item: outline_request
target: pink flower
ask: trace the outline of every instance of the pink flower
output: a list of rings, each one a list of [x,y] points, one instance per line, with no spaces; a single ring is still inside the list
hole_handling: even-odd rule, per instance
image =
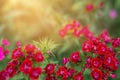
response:
[[[51,51],[49,50],[46,52],[49,54],[51,54]]]
[[[71,77],[73,77],[71,76],[75,73],[75,69],[74,68],[70,68],[66,71],[68,72],[68,76]]]
[[[4,59],[5,57],[4,52],[3,54],[3,49],[0,45],[0,61]]]
[[[79,27],[81,26],[80,22],[75,20],[74,19],[73,24],[74,26],[78,28]]]
[[[5,55],[10,53],[11,52],[7,49],[3,51],[5,52],[4,53]]]
[[[92,11],[94,9],[94,5],[92,4],[87,4],[86,7],[87,12],[88,11]]]
[[[74,36],[79,38],[82,33],[82,31],[77,29],[74,29],[73,34]]]
[[[115,79],[116,78],[116,74],[111,74],[111,77]]]
[[[89,55],[88,57],[85,65],[86,68],[91,68],[91,63],[92,59]]]
[[[116,48],[120,46],[120,38],[115,38],[113,39],[112,40],[112,45],[115,49]]]
[[[59,35],[62,37],[65,37],[67,33],[68,32],[64,29],[62,29],[59,31]]]
[[[106,28],[105,30],[102,30],[104,31],[100,34],[100,38],[101,38],[106,42],[110,42],[110,40],[111,40],[108,32]]]
[[[8,80],[9,79],[8,74],[6,70],[4,70],[0,72],[0,79],[3,80]]]
[[[91,32],[87,26],[83,27],[81,31],[82,31],[83,35],[87,38],[90,39],[94,38],[94,36],[92,32]]]
[[[67,64],[69,61],[69,59],[67,58],[63,58],[62,61],[63,64]]]
[[[7,39],[3,39],[1,40],[2,44],[4,44],[5,46],[9,46],[10,44],[8,40]]]
[[[21,47],[21,42],[19,41],[16,42],[17,47]]]
[[[73,24],[66,24],[64,29],[66,30],[66,31],[74,29],[73,28]]]
[[[114,10],[110,10],[109,15],[111,19],[115,19],[117,16],[117,11],[113,9]]]

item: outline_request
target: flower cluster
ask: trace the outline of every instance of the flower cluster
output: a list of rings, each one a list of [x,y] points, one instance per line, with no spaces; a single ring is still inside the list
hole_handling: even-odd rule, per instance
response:
[[[16,74],[21,72],[29,76],[30,79],[38,79],[40,74],[42,73],[42,68],[38,66],[34,66],[34,64],[41,63],[44,59],[43,55],[42,54],[34,45],[30,44],[25,45],[24,49],[22,51],[22,48],[20,44],[21,43],[17,43],[17,48],[15,48],[12,52],[12,54],[11,59],[12,59],[8,64],[5,69],[0,72],[0,79],[5,80],[9,79],[10,78],[14,77],[15,74],[16,76]]]
[[[112,45],[115,49],[116,48],[120,46],[120,38],[115,38],[113,39],[112,40]]]
[[[75,69],[70,67],[68,67],[65,65],[69,62],[73,62],[71,63],[77,64],[75,63],[80,61],[80,53],[78,52],[75,52],[71,53],[71,54],[69,58],[63,58],[62,62],[63,64],[64,65],[59,65],[51,63],[47,64],[45,68],[44,69],[46,74],[47,74],[45,78],[45,80],[59,80],[59,78],[62,80],[68,80],[69,78],[75,80],[83,80],[83,74],[80,72],[75,71]]]
[[[69,62],[67,61],[70,61],[76,64],[77,61],[79,63],[84,62],[85,64],[83,68],[88,69],[91,71],[91,77],[95,80],[106,80],[110,77],[114,78],[117,76],[113,73],[118,69],[119,63],[120,65],[118,58],[117,58],[119,54],[116,52],[116,48],[118,49],[120,45],[120,38],[111,38],[107,30],[106,29],[104,30],[103,31],[99,36],[93,35],[93,33],[87,28],[89,27],[84,27],[80,28],[79,26],[79,30],[77,37],[80,37],[80,35],[84,35],[86,38],[86,39],[82,44],[82,51],[85,57],[87,57],[86,59],[82,60],[80,57],[80,53],[78,52],[76,52],[70,55],[70,59],[65,58],[64,57],[62,61],[64,65],[65,64]],[[71,28],[75,31],[76,30],[78,30],[78,28]],[[63,29],[67,31],[65,26],[65,29]],[[70,25],[74,25],[74,21],[73,24]],[[74,32],[73,33],[74,35]],[[60,35],[61,37],[61,34]],[[75,35],[76,37],[76,34]]]
[[[3,39],[1,40],[0,51],[0,61],[4,59],[5,57],[5,55],[9,54],[9,51],[7,47],[10,45],[9,41],[7,39]]]
[[[108,77],[112,75],[114,71],[118,69],[119,61],[117,57],[118,56],[116,52],[115,53],[114,48],[118,46],[119,43],[119,42],[118,38],[117,40],[112,40],[109,35],[107,31],[108,30],[104,30],[100,35],[99,37],[94,37],[93,39],[89,39],[85,41],[82,45],[82,51],[86,54],[91,54],[94,56],[88,56],[86,64],[86,68],[90,69],[91,71],[91,77],[95,80],[104,80],[108,79]],[[106,45],[109,43],[111,43],[114,45],[110,47]],[[116,42],[118,44],[116,44],[117,46],[115,46],[115,44]]]
[[[79,22],[75,20],[74,20],[72,24],[66,24],[64,28],[59,31],[59,35],[62,37],[64,37],[68,34],[72,34],[74,36],[78,38],[82,35],[83,35],[88,38],[92,38],[93,37],[93,33],[89,30],[87,26],[83,26],[79,23],[81,22]]]
[[[81,32],[78,30],[80,28],[81,24],[77,21],[73,21],[73,23],[71,24],[66,24],[64,28],[59,31],[59,35],[62,37],[65,37],[68,33],[73,32],[71,33],[77,37],[79,37]]]
[[[100,2],[100,3],[97,4],[99,5],[96,5],[92,3],[90,3],[86,4],[85,8],[87,12],[90,12],[96,9],[96,8],[100,9],[98,8],[103,8],[104,6],[104,2]]]
[[[20,42],[17,42],[17,44],[16,48],[12,50],[11,61],[10,60],[4,70],[0,71],[0,79],[3,80],[8,80],[16,75],[21,73],[25,75],[31,80],[37,80],[41,79],[40,75],[44,76],[43,77],[42,80],[72,80],[83,80],[85,79],[84,74],[85,71],[88,70],[90,71],[90,74],[89,74],[93,80],[108,80],[109,77],[114,78],[116,78],[116,74],[113,73],[117,70],[120,63],[117,57],[119,56],[118,52],[116,51],[119,49],[120,43],[120,38],[111,38],[107,30],[105,29],[100,35],[96,37],[88,28],[89,27],[80,27],[80,23],[76,21],[74,21],[73,24],[67,24],[63,30],[62,29],[63,32],[60,31],[60,36],[64,37],[69,31],[73,33],[74,36],[79,37],[81,35],[86,37],[84,42],[80,45],[81,47],[78,51],[74,51],[69,54],[68,57],[63,57],[61,61],[57,60],[57,62],[53,62],[54,58],[58,55],[51,53],[53,54],[46,54],[50,56],[51,57],[45,57],[45,52],[44,53],[37,47],[33,44],[27,44],[23,47],[22,47]],[[9,44],[9,42],[5,40],[3,40],[2,43],[3,45],[8,46]],[[2,50],[2,48],[4,47],[0,47],[1,52]],[[78,32],[76,32],[74,31],[78,30]],[[65,35],[64,33],[65,30]]]

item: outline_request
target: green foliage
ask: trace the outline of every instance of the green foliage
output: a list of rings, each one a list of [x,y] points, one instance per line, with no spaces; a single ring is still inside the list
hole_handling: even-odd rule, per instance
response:
[[[57,49],[58,44],[54,44],[56,43],[52,40],[45,38],[46,39],[42,39],[38,41],[33,41],[34,44],[39,48],[40,48],[40,49],[43,53],[47,53],[48,51],[52,51],[51,52],[55,50],[56,47]]]

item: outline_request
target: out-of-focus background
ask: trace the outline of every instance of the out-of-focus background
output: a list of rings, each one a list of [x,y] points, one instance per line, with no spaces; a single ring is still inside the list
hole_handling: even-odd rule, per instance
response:
[[[93,32],[97,34],[101,32],[104,28],[107,28],[109,32],[112,37],[120,37],[120,0],[0,0],[0,39],[3,38],[7,38],[11,43],[11,44],[16,42],[17,41],[21,41],[23,44],[26,43],[30,42],[34,40],[38,40],[42,38],[49,38],[57,42],[61,42],[62,38],[58,35],[58,31],[62,28],[63,28],[65,24],[73,20],[77,20],[78,21],[83,25],[89,25],[89,27]],[[117,71],[117,76],[118,76],[116,80],[120,80],[119,73],[119,71]],[[2,66],[3,69],[6,66]],[[87,5],[89,7],[86,9]],[[2,62],[6,64],[8,63]]]
[[[30,0],[32,1],[26,0],[0,0],[0,37],[4,37],[7,38],[11,41],[17,41],[19,40],[23,42],[27,42],[32,40],[36,40],[42,37],[49,37],[53,39],[59,40],[58,36],[57,38],[57,33],[59,29],[63,27],[69,20],[76,20],[80,21],[83,25],[85,24],[89,24],[90,28],[95,32],[100,32],[102,29],[107,28],[112,36],[120,36],[120,26],[119,28],[120,22],[120,15],[119,17],[120,9],[120,0],[64,0],[66,1],[60,0]],[[93,9],[92,11],[88,11],[87,12],[86,7],[88,4],[92,4],[93,5]]]

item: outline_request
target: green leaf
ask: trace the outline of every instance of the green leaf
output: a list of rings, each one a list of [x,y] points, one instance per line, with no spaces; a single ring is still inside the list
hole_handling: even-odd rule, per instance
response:
[[[12,78],[9,80],[28,80],[28,76],[23,74],[23,73],[20,72],[20,73],[16,75]]]

